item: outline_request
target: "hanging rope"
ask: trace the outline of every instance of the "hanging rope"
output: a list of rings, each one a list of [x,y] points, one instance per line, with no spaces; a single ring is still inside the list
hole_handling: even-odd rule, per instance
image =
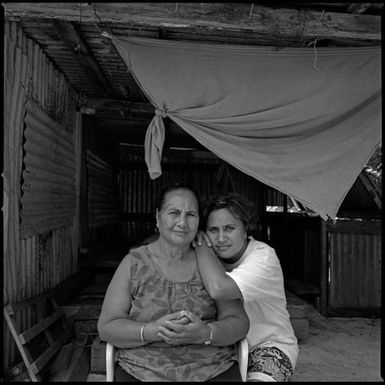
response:
[[[325,25],[322,20],[324,16],[324,11],[323,9],[319,20],[322,24],[323,28],[322,34],[318,35],[314,40],[309,43],[308,42],[308,46],[313,45],[314,55],[313,68],[318,71],[320,71],[320,69],[317,65],[318,59],[318,54],[317,50],[316,45],[319,39],[321,39],[325,37],[325,29],[326,31]]]

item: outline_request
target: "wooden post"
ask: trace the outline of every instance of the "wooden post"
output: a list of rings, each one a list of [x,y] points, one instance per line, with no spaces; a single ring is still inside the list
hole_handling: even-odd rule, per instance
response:
[[[328,257],[327,230],[326,221],[321,218],[320,221],[320,282],[320,298],[319,311],[322,315],[327,316],[328,294],[328,268],[329,264]]]

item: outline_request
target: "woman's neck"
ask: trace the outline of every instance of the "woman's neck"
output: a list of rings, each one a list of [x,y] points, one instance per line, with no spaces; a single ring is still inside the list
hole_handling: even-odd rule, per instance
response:
[[[163,258],[168,258],[172,260],[181,260],[185,258],[190,250],[190,246],[189,244],[181,246],[178,246],[172,245],[168,243],[161,238],[158,238],[154,243],[155,248]]]
[[[246,238],[244,243],[240,250],[233,256],[230,258],[224,260],[225,263],[228,264],[233,264],[235,263],[241,258],[245,251],[248,245],[250,239]]]

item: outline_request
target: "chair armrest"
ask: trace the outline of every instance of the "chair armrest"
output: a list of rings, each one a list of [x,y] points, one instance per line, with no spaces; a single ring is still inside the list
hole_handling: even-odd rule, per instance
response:
[[[114,373],[115,361],[114,363],[115,355],[115,346],[108,342],[107,341],[106,348],[106,382],[113,382],[114,380]]]
[[[238,342],[238,359],[239,369],[241,374],[242,382],[246,382],[247,376],[248,356],[249,349],[247,340],[244,338]]]

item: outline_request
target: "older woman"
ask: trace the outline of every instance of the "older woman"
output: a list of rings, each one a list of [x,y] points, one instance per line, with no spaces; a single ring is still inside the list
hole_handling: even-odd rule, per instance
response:
[[[159,199],[156,212],[156,224],[159,234],[157,240],[130,251],[120,264],[111,281],[106,293],[98,323],[98,329],[101,339],[109,342],[118,347],[117,359],[118,365],[115,372],[116,381],[241,381],[236,359],[236,342],[246,336],[249,326],[249,321],[239,300],[217,301],[212,299],[204,288],[198,268],[195,250],[191,246],[191,241],[196,237],[199,221],[199,208],[197,196],[192,190],[184,186],[174,186],[163,190]]]
[[[274,249],[264,243],[254,239],[248,233],[252,226],[253,210],[251,202],[239,195],[230,193],[215,198],[208,202],[203,212],[206,234],[199,233],[195,242],[199,268],[206,288],[211,296],[218,300],[229,300],[242,299],[250,321],[250,329],[247,336],[249,347],[248,372],[247,381],[288,381],[295,367],[298,354],[298,345],[290,321],[290,317],[286,307],[286,301],[282,270]]]

